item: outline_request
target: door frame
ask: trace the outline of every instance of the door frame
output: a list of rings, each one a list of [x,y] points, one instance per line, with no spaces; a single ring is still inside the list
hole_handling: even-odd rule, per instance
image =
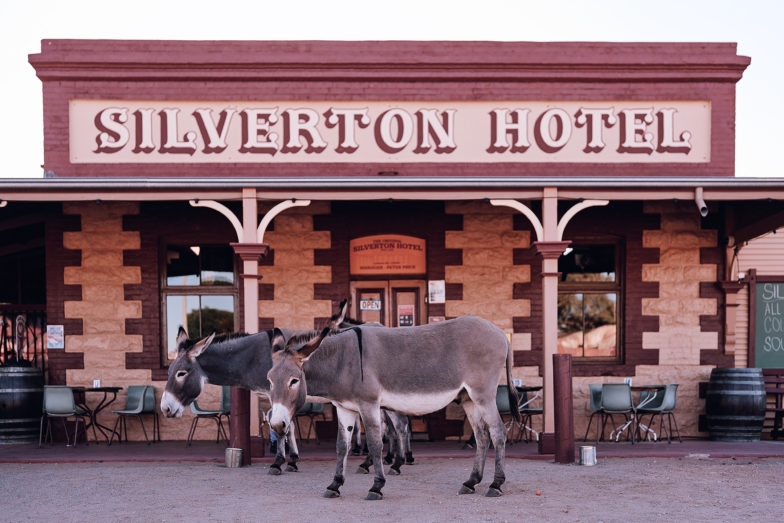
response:
[[[383,316],[383,323],[387,326],[396,326],[397,319],[396,310],[394,306],[392,289],[413,289],[417,291],[417,312],[415,320],[415,325],[423,325],[427,323],[426,306],[426,280],[376,279],[378,280],[362,280],[350,281],[350,293],[351,301],[350,314],[357,319],[361,318],[357,296],[357,289],[379,289],[383,290],[384,294],[382,310]]]

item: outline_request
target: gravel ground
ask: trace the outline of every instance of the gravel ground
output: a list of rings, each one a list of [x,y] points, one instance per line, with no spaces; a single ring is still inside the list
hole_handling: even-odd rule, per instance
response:
[[[345,485],[339,499],[326,499],[321,496],[334,471],[334,461],[302,461],[299,472],[268,476],[266,463],[232,470],[222,464],[193,462],[171,463],[0,464],[0,486],[4,495],[0,504],[0,521],[269,521],[514,521],[527,520],[570,521],[689,521],[770,520],[784,508],[779,480],[784,476],[784,459],[607,459],[592,467],[523,459],[507,459],[507,480],[502,498],[483,497],[491,478],[487,476],[474,495],[457,495],[460,485],[468,476],[472,462],[468,459],[422,459],[412,466],[404,466],[402,476],[388,476],[383,501],[364,501],[364,497],[372,482],[372,476],[354,474],[358,460],[351,459]],[[486,471],[492,473],[492,464],[489,458]]]

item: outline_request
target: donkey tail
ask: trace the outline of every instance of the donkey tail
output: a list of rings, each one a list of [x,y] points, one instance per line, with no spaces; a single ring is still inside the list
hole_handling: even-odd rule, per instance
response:
[[[511,371],[513,363],[511,345],[507,339],[506,375],[507,381],[507,388],[509,396],[509,402],[514,419],[521,424],[522,418],[518,408],[520,400],[513,382],[511,375]]]

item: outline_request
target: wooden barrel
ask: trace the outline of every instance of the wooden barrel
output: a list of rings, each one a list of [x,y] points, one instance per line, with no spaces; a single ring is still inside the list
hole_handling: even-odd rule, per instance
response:
[[[712,370],[706,396],[706,414],[710,440],[723,441],[756,441],[760,440],[765,414],[766,395],[762,371],[758,368],[717,368]]]
[[[43,375],[40,369],[28,367],[0,367],[0,444],[23,443],[37,441],[43,400]]]

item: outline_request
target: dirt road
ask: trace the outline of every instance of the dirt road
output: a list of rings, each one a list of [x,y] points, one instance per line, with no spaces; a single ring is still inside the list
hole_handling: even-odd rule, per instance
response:
[[[350,471],[340,499],[324,499],[321,495],[333,474],[334,462],[301,462],[301,471],[276,477],[267,474],[267,464],[232,470],[214,463],[152,463],[0,464],[0,486],[4,495],[0,504],[0,521],[308,521],[519,521],[523,520],[574,521],[689,521],[769,520],[784,509],[779,478],[784,477],[784,459],[684,459],[601,459],[596,466],[560,465],[545,461],[509,459],[503,498],[483,497],[491,478],[487,476],[474,495],[457,495],[460,485],[469,475],[471,459],[420,459],[415,465],[403,467],[403,476],[388,476],[383,501],[364,501],[373,477],[353,473],[358,461],[350,460]],[[492,473],[492,463],[488,460],[487,472]]]

